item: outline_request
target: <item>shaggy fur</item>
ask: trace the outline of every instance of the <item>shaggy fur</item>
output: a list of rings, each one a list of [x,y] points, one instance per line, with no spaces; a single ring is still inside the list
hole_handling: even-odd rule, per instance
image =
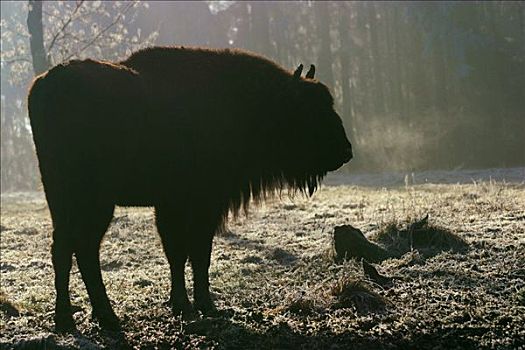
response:
[[[68,287],[71,258],[75,253],[95,314],[104,328],[118,328],[118,320],[112,310],[101,278],[98,250],[116,205],[155,206],[157,225],[170,266],[172,279],[171,304],[176,312],[190,313],[192,309],[184,285],[184,264],[188,258],[192,263],[195,287],[195,308],[204,312],[214,311],[209,293],[208,273],[213,235],[224,223],[230,211],[235,213],[285,188],[312,194],[327,171],[335,170],[351,158],[351,146],[345,135],[341,120],[334,110],[332,97],[326,86],[312,78],[314,70],[309,71],[309,78],[301,78],[298,69],[294,75],[261,56],[237,50],[219,50],[158,47],[137,52],[123,62],[112,63],[89,60],[73,61],[56,67],[36,79],[29,95],[29,113],[44,186],[54,225],[53,259],[57,297],[55,320],[57,329],[74,329]]]

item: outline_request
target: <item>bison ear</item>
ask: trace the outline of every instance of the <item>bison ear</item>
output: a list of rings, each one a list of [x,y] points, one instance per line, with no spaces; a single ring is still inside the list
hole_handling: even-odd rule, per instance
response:
[[[311,64],[311,65],[308,72],[307,71],[306,78],[313,79],[315,74],[315,65]]]
[[[299,79],[301,76],[303,68],[303,64],[300,64],[295,71],[293,75],[295,79]]]

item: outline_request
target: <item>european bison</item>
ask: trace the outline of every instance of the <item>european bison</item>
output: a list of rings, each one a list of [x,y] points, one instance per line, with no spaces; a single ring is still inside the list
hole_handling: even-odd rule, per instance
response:
[[[99,257],[99,246],[113,215],[114,206],[155,206],[157,226],[170,267],[172,283],[170,301],[175,313],[191,314],[193,308],[185,290],[184,267],[188,257],[192,264],[194,283],[194,308],[204,313],[215,311],[209,292],[208,272],[214,233],[222,227],[229,213],[247,209],[250,201],[258,201],[284,188],[312,194],[327,171],[335,170],[352,158],[352,151],[340,118],[334,110],[332,97],[326,86],[314,79],[314,67],[302,78],[302,65],[292,74],[269,60],[254,54],[238,50],[214,50],[199,48],[156,47],[135,52],[125,61],[114,63],[89,60],[76,60],[56,66],[36,79],[29,94],[29,114],[43,183],[54,227],[52,253],[56,292],[55,326],[58,331],[75,330],[68,288],[72,257],[74,253],[89,295],[94,315],[104,329],[119,329],[119,322],[110,304],[101,275]]]

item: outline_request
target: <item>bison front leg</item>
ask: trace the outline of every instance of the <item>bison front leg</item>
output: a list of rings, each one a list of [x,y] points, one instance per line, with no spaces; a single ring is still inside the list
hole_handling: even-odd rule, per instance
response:
[[[194,239],[191,243],[189,255],[192,264],[194,285],[194,305],[196,309],[200,311],[205,315],[213,314],[217,311],[210,295],[209,288],[209,271],[211,256],[212,244],[214,232],[214,228],[208,230],[195,235]]]
[[[174,314],[178,315],[182,313],[183,317],[192,317],[193,313],[193,308],[188,298],[185,283],[185,265],[188,258],[186,237],[183,231],[187,225],[183,224],[184,220],[181,217],[183,213],[175,208],[171,208],[156,206],[156,224],[170,268],[171,276],[171,289],[169,303],[173,310]]]

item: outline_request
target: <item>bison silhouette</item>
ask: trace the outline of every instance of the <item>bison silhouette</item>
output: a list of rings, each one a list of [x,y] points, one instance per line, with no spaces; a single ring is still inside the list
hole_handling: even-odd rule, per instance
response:
[[[94,315],[103,329],[119,329],[119,321],[110,304],[101,275],[99,256],[100,243],[113,216],[115,206],[155,206],[156,223],[171,270],[170,304],[175,312],[190,316],[195,309],[205,314],[216,311],[209,293],[208,271],[214,234],[223,227],[229,213],[247,210],[249,203],[259,201],[285,188],[292,191],[312,194],[325,174],[340,167],[352,158],[352,150],[339,116],[334,110],[332,97],[327,87],[314,78],[314,66],[301,78],[302,64],[292,74],[266,58],[240,50],[215,50],[200,48],[155,47],[138,51],[122,62],[113,63],[91,60],[75,60],[57,66],[36,78],[29,94],[28,107],[42,180],[53,223],[52,259],[55,275],[56,300],[55,325],[58,332],[75,330],[68,287],[73,253],[76,259],[92,305]],[[190,302],[185,289],[184,267],[188,258],[192,265],[194,284],[194,306]]]

